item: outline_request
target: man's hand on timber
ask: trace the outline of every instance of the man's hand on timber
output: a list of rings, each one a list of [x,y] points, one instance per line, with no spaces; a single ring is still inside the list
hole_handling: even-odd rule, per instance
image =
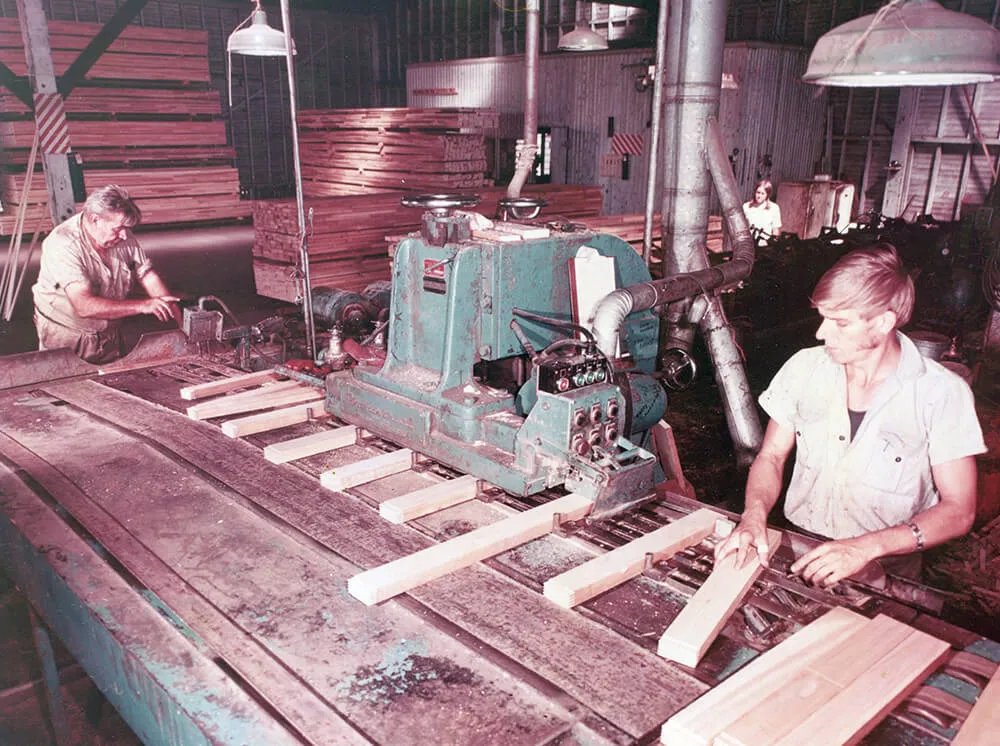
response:
[[[851,539],[830,541],[815,548],[798,559],[789,569],[794,573],[798,573],[810,584],[829,587],[837,582],[858,572],[876,557],[869,550],[863,536]]]
[[[764,566],[768,566],[768,559],[770,555],[767,539],[767,529],[766,522],[758,522],[744,518],[740,523],[726,539],[716,545],[714,554],[716,562],[731,552],[737,552],[736,567],[741,569],[755,552]]]
[[[165,295],[147,299],[143,302],[142,313],[153,315],[160,321],[168,321],[174,318],[173,304],[177,303],[181,299],[173,296]]]

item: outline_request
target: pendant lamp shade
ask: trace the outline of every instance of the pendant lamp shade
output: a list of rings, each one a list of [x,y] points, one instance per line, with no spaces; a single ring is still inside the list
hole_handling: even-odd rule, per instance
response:
[[[227,44],[227,52],[252,56],[286,56],[286,34],[268,25],[265,11],[258,7],[251,16],[251,22],[249,26],[235,30],[229,37]],[[294,42],[292,42],[292,54],[296,53]]]
[[[573,30],[563,35],[559,40],[558,45],[558,49],[564,51],[596,51],[608,49],[608,42],[604,37],[588,28],[578,26]]]
[[[607,39],[591,29],[581,14],[581,10],[586,4],[578,0],[576,7],[577,16],[574,29],[561,36],[557,45],[557,49],[563,51],[597,51],[609,49]]]
[[[1000,32],[988,23],[965,13],[949,11],[933,0],[894,0],[877,12],[840,25],[822,36],[813,49],[803,81],[811,84],[851,87],[931,86],[989,82],[1000,76]]]

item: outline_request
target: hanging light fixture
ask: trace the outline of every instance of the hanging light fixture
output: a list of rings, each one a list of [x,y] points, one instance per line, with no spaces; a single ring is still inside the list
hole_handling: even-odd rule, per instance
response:
[[[989,82],[1000,76],[1000,32],[988,23],[965,13],[948,10],[932,0],[893,0],[876,12],[838,26],[822,36],[813,49],[803,81],[812,84],[851,87],[931,86]]]
[[[227,62],[232,53],[261,57],[282,56],[286,57],[291,124],[292,154],[299,235],[299,245],[300,277],[303,283],[302,306],[306,329],[307,350],[310,357],[315,358],[317,354],[308,247],[298,132],[296,90],[294,63],[295,46],[290,34],[290,15],[288,0],[280,0],[283,31],[279,31],[269,26],[259,0],[253,0],[254,10],[231,34],[227,42]],[[231,64],[228,73],[230,106],[232,105]],[[244,29],[249,20],[250,25]]]
[[[259,0],[255,0],[255,10],[230,35],[227,42],[227,53],[236,53],[251,56],[284,56],[286,52],[286,37],[284,33],[268,25],[265,11],[261,8]],[[292,52],[295,53],[294,42],[292,42]],[[249,25],[245,26],[249,20]]]
[[[591,29],[580,16],[579,9],[585,5],[581,1],[576,4],[577,12],[577,17],[575,26],[573,30],[563,35],[558,41],[557,48],[562,51],[599,51],[608,49],[607,39]]]

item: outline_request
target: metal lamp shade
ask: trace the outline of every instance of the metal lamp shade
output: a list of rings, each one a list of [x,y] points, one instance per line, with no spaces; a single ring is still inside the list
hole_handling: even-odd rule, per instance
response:
[[[608,49],[608,42],[604,37],[588,28],[578,26],[571,31],[563,35],[558,42],[557,49],[564,51],[596,51]]]
[[[990,82],[1000,75],[1000,33],[988,23],[967,14],[948,10],[932,0],[911,0],[894,7],[885,6],[879,13],[867,15],[836,27],[821,37],[812,51],[803,81],[811,84],[851,87],[885,87],[951,85]],[[882,17],[872,25],[881,12]]]
[[[252,56],[286,56],[286,37],[284,33],[268,25],[265,10],[256,10],[253,14],[251,23],[248,27],[234,31],[230,36],[227,43],[227,52]],[[294,42],[292,42],[292,54],[296,53]]]

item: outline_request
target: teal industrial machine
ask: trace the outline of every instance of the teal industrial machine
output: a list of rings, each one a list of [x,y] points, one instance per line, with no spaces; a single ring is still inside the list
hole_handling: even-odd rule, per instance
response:
[[[595,499],[595,517],[615,512],[651,495],[658,467],[652,454],[640,445],[647,430],[663,416],[667,396],[653,373],[658,346],[658,317],[649,309],[631,314],[621,328],[619,356],[613,360],[600,351],[589,329],[574,322],[571,261],[585,245],[614,260],[615,286],[623,287],[651,280],[638,252],[617,237],[593,233],[580,226],[549,223],[546,227],[500,224],[473,237],[470,214],[456,209],[477,203],[474,197],[431,195],[407,199],[406,204],[425,209],[421,231],[401,241],[394,256],[390,309],[384,350],[351,348],[359,363],[328,376],[326,406],[332,415],[517,495],[529,495],[560,485]]]

